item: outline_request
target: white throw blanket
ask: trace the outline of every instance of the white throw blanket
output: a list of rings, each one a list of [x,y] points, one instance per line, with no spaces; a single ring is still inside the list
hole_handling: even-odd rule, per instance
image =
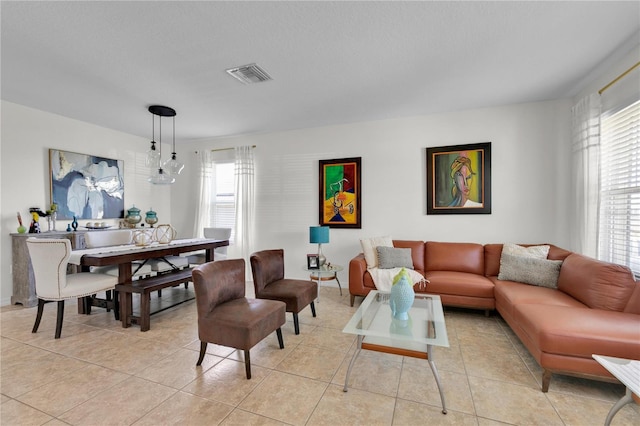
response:
[[[390,292],[394,277],[400,272],[402,268],[381,269],[376,267],[370,268],[368,270],[377,289],[378,290],[384,292]],[[405,268],[412,280],[414,285],[426,279],[419,273],[412,269]]]

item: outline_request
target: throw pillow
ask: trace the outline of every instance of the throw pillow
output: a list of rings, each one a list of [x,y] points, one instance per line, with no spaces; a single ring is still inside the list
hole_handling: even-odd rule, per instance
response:
[[[393,243],[390,236],[384,236],[380,237],[376,237],[365,239],[360,240],[364,256],[367,264],[367,268],[372,268],[377,267],[378,263],[378,257],[376,249],[377,246],[393,247]]]
[[[502,254],[513,255],[511,256],[531,257],[545,259],[547,258],[550,247],[549,245],[541,245],[526,247],[511,243],[505,243],[502,250]]]
[[[551,288],[556,288],[562,262],[561,260],[550,260],[531,257],[513,256],[503,253],[501,258],[498,279],[520,282],[533,285]]]
[[[378,255],[378,268],[382,269],[403,268],[413,269],[413,263],[411,255],[411,248],[397,248],[381,246],[376,247]]]

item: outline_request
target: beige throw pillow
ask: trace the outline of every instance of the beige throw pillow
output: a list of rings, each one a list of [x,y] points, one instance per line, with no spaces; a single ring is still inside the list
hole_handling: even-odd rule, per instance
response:
[[[502,254],[514,256],[529,257],[544,259],[546,259],[548,255],[550,247],[549,245],[541,245],[526,247],[511,243],[506,243],[503,245]]]
[[[380,237],[374,237],[360,240],[363,252],[367,265],[367,269],[373,268],[378,266],[378,255],[376,247],[380,246],[389,247],[393,247],[393,243],[390,236],[382,236]]]
[[[563,262],[559,260],[549,260],[532,257],[514,256],[503,253],[501,258],[498,279],[519,282],[539,286],[551,288],[556,288],[561,266]]]

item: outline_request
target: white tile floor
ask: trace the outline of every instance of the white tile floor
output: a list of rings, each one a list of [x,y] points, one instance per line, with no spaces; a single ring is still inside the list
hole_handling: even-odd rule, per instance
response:
[[[251,351],[253,379],[246,380],[241,352],[211,344],[202,366],[195,367],[199,349],[194,300],[151,316],[151,330],[142,334],[137,326],[125,329],[107,312],[96,308],[90,316],[77,315],[76,305],[67,306],[61,340],[54,340],[55,304],[48,304],[39,332],[31,334],[36,308],[3,307],[0,316],[1,328],[0,425],[169,425],[250,425],[356,425],[468,424],[473,425],[602,425],[612,404],[625,393],[621,385],[554,375],[549,393],[540,392],[540,368],[497,314],[486,319],[481,311],[445,310],[450,348],[436,348],[435,358],[444,385],[449,414],[441,414],[439,395],[426,361],[364,351],[355,365],[348,393],[342,391],[347,365],[354,348],[355,338],[340,331],[357,308],[350,308],[348,292],[340,296],[337,288],[321,287],[321,302],[316,304],[318,318],[313,318],[308,307],[300,315],[301,335],[294,335],[291,313],[283,330],[286,349],[280,350],[274,333]],[[614,419],[613,425],[640,425],[640,407],[632,404],[622,409]],[[185,295],[184,287],[163,291],[163,298],[152,298],[155,309]]]

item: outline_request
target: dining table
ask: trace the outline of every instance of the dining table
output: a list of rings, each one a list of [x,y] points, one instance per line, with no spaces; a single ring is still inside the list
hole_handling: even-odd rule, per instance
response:
[[[219,247],[229,246],[229,239],[225,240],[201,238],[192,238],[188,239],[176,239],[164,244],[156,242],[146,245],[125,245],[73,250],[69,259],[69,263],[78,267],[83,271],[87,271],[93,266],[118,266],[118,284],[129,282],[132,277],[132,261],[143,261],[194,252],[205,251],[205,262],[214,261],[214,250]],[[94,299],[95,306],[106,307],[113,307],[117,319],[119,319],[119,303],[108,304],[105,300]],[[78,303],[78,314],[86,314],[84,304]],[[114,302],[117,297],[117,292],[114,296]]]

